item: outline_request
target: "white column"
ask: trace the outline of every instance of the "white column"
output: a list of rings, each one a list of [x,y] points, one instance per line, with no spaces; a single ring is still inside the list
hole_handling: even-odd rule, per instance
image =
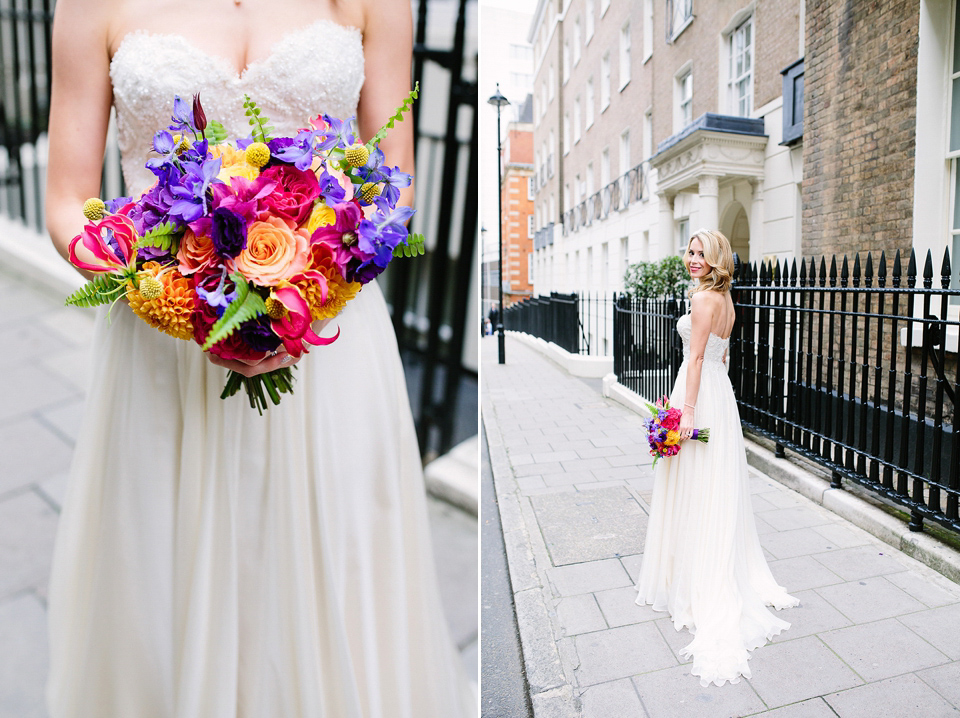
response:
[[[651,257],[661,258],[674,254],[674,195],[663,192],[658,192],[659,203],[659,218],[658,225],[659,245],[658,250],[654,256],[651,252]]]
[[[750,242],[750,256],[759,258],[770,252],[771,248],[765,241],[763,224],[764,220],[764,197],[761,179],[750,179],[750,184],[752,192],[752,200],[749,220],[750,224],[749,230]]]
[[[699,179],[699,228],[690,227],[692,232],[700,228],[713,230],[718,229],[719,221],[718,190],[718,177],[714,175],[701,175]]]

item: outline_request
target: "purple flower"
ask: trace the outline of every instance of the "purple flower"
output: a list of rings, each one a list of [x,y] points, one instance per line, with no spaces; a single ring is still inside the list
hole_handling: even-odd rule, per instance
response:
[[[219,207],[213,211],[211,236],[215,250],[219,256],[226,258],[235,258],[247,245],[247,225],[244,217],[224,207]]]
[[[334,148],[347,146],[355,142],[355,136],[350,129],[355,118],[352,117],[345,121],[340,120],[323,114],[322,119],[327,124],[327,128],[316,133],[323,138],[317,147],[320,150],[329,150]]]
[[[229,292],[225,292],[225,287],[227,280],[227,270],[224,266],[217,286],[211,290],[205,289],[201,284],[197,284],[196,289],[197,295],[207,303],[211,307],[217,310],[217,314],[221,315],[231,301],[232,302],[236,295],[235,289]]]
[[[381,183],[381,195],[389,204],[391,208],[395,206],[399,199],[400,189],[410,186],[412,178],[410,174],[401,172],[398,167],[383,166],[384,158],[383,152],[379,148],[375,148],[371,153],[368,161],[360,171],[361,176],[368,182]]]
[[[324,200],[328,207],[341,202],[345,199],[345,192],[343,188],[336,179],[325,170],[318,178],[320,189],[320,193]]]
[[[309,130],[303,130],[294,138],[278,138],[269,142],[268,146],[271,152],[271,156],[285,163],[294,164],[299,170],[308,170],[313,163],[313,143],[318,132]]]
[[[255,351],[268,352],[275,350],[280,345],[281,340],[272,330],[269,316],[261,316],[240,324],[239,333],[246,344]]]
[[[196,133],[193,111],[191,105],[177,95],[175,95],[172,119],[172,124],[169,129],[182,132],[188,130]]]
[[[215,178],[220,170],[221,162],[220,158],[206,160],[202,163],[191,161],[183,162],[184,173],[180,180],[180,184],[171,186],[171,191],[176,198],[168,213],[173,217],[178,217],[187,223],[195,220],[207,213],[208,191],[211,184],[220,181]]]
[[[131,197],[118,197],[105,202],[107,209],[110,213],[115,213],[128,204],[133,201]]]

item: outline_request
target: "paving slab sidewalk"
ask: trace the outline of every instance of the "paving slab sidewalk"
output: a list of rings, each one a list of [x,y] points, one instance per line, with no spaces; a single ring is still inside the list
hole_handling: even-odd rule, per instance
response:
[[[63,307],[62,295],[0,267],[0,305],[5,309],[0,319],[0,502],[0,718],[44,718],[43,692],[47,671],[46,593],[51,551],[74,443],[80,421],[90,363],[89,344],[93,320],[90,310]],[[470,677],[478,673],[478,525],[476,516],[435,498],[428,499],[435,555],[446,616]]]
[[[802,605],[777,613],[793,627],[751,654],[752,679],[703,689],[677,652],[692,639],[687,631],[676,632],[667,614],[633,604],[653,483],[652,462],[641,438],[641,417],[599,394],[595,386],[569,375],[526,344],[507,337],[506,365],[497,365],[496,338],[488,337],[481,342],[482,418],[488,440],[532,702],[536,718],[636,718],[763,716],[770,718],[870,718],[960,716],[960,585],[751,467],[750,486],[760,541],[774,576]]]

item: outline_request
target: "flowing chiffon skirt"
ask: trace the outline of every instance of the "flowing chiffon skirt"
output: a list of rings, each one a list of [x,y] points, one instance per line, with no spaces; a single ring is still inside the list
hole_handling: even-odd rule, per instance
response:
[[[394,333],[379,286],[371,282],[324,333],[343,329],[335,344],[315,348],[297,367],[294,393],[259,416],[242,393],[224,401],[219,398],[227,371],[211,364],[196,345],[159,334],[120,305],[113,310],[112,326],[98,316],[93,375],[57,537],[49,596],[51,663],[48,697],[51,718],[444,718],[476,715],[475,698],[446,626],[435,576],[420,459]]]
[[[681,657],[694,659],[691,673],[701,678],[701,685],[733,683],[751,675],[748,663],[749,653],[791,625],[770,612],[766,606],[782,609],[800,603],[775,582],[762,553],[751,505],[746,457],[737,404],[724,365],[716,358],[710,359],[710,346],[703,366],[696,411],[696,427],[711,430],[708,444],[686,440],[677,456],[658,460],[636,604],[651,604],[655,611],[669,611],[676,629],[688,628],[695,638],[680,651]],[[688,362],[684,360],[670,397],[671,405],[679,407],[684,403]],[[712,334],[708,343],[723,341]]]

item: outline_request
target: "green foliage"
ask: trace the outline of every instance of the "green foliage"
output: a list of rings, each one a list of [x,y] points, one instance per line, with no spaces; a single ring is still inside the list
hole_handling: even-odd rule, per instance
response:
[[[232,335],[242,323],[256,317],[267,313],[267,308],[263,299],[255,292],[251,291],[249,285],[240,273],[229,275],[235,284],[236,292],[236,298],[228,305],[223,314],[213,326],[202,348],[205,352],[216,343]]]
[[[388,130],[393,128],[396,122],[401,122],[403,118],[403,114],[410,111],[413,105],[413,101],[417,99],[418,95],[419,83],[416,83],[414,88],[393,115],[388,119],[386,123],[366,144],[367,149],[371,151],[386,137]]]
[[[261,117],[261,111],[253,100],[245,93],[244,102],[245,113],[254,132],[252,132],[254,141],[266,143],[270,142],[270,135],[276,129],[269,125],[269,119],[265,116]]]
[[[175,252],[174,244],[179,230],[176,223],[172,222],[165,222],[155,226],[135,242],[135,249],[139,249],[143,247],[153,247],[158,248],[164,251],[171,251]]]
[[[226,130],[222,124],[215,120],[210,120],[202,135],[214,145],[220,144],[227,140],[229,136]]]
[[[99,274],[67,298],[66,305],[85,307],[93,307],[111,302],[125,291],[127,278],[122,275],[113,273]]]
[[[396,257],[409,257],[420,256],[425,253],[425,237],[421,234],[411,234],[406,243],[400,243],[394,249],[392,254]]]
[[[624,277],[624,284],[627,292],[637,297],[654,298],[681,296],[689,289],[690,284],[689,275],[680,257],[672,255],[655,262],[640,262],[629,266]]]

